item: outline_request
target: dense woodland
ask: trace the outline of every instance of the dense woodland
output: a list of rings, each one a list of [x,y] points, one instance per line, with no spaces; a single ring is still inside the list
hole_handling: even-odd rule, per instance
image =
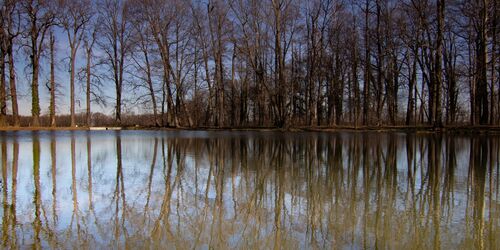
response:
[[[396,125],[441,127],[448,125],[500,125],[500,90],[499,1],[491,0],[191,0],[2,0],[0,16],[0,126],[20,126],[18,84],[29,84],[31,104],[30,126],[95,125],[107,117],[92,110],[97,104],[106,108],[113,117],[114,125],[130,125],[132,116],[125,106],[141,110],[136,123],[143,125],[177,127],[270,127],[317,126],[381,126]],[[82,112],[75,110],[77,90],[83,86]],[[70,100],[69,110],[58,109],[58,101],[62,98]],[[40,103],[41,92],[50,94],[50,104]],[[66,48],[54,46],[56,39],[65,39]],[[46,68],[47,82],[41,79],[41,66]],[[57,77],[63,74],[68,74],[68,81],[58,82]],[[55,54],[63,54],[67,60],[55,60]],[[25,72],[18,72],[16,64],[26,66]],[[59,115],[68,115],[65,123]]]

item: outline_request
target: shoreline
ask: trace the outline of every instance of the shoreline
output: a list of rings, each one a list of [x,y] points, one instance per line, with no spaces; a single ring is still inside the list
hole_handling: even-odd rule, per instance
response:
[[[284,128],[270,127],[185,127],[153,127],[131,126],[126,126],[122,127],[114,126],[104,127],[106,126],[92,127],[11,127],[0,127],[0,131],[4,132],[11,131],[106,131],[129,130],[144,130],[167,131],[264,131],[287,132],[340,132],[344,131],[361,132],[401,132],[454,133],[500,133],[500,126],[446,126],[436,129],[430,126],[310,126],[301,126]]]

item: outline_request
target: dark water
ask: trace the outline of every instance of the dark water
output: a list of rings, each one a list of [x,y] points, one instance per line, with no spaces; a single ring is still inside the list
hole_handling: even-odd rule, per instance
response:
[[[266,132],[224,132],[80,131],[76,132],[12,132],[0,134],[2,175],[1,193],[2,205],[0,209],[2,248],[103,248],[250,249],[342,248],[419,249],[441,248],[446,249],[492,249],[500,247],[499,167],[500,141],[498,136],[454,136],[423,134],[385,133],[288,133]]]

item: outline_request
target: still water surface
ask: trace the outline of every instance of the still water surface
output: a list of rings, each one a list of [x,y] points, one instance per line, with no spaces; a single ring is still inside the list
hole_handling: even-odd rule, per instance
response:
[[[390,133],[314,133],[234,132],[81,131],[61,132],[4,132],[0,134],[1,160],[1,226],[2,248],[128,248],[155,249],[159,248],[194,249],[268,249],[272,248],[291,249],[339,248],[422,249],[438,248],[451,249],[492,249],[500,247],[499,167],[500,143],[499,136],[472,136]]]

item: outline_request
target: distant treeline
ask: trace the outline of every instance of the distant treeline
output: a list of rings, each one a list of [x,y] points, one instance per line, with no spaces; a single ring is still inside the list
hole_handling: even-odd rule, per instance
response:
[[[0,23],[0,125],[69,126],[95,124],[91,103],[108,103],[113,109],[113,125],[131,124],[124,116],[124,106],[142,109],[154,126],[185,127],[232,127],[259,126],[266,127],[364,125],[429,125],[437,127],[460,124],[481,125],[500,125],[500,88],[499,3],[495,0],[455,1],[433,0],[206,0],[5,0],[1,2]],[[29,66],[32,120],[26,124],[19,118],[16,63]],[[61,97],[70,99],[70,118],[56,120],[56,110],[59,90],[62,85],[69,86],[69,93]],[[85,118],[75,115],[75,81],[84,85]],[[68,63],[69,83],[56,82],[57,76],[67,73],[55,66],[59,63]],[[40,90],[50,93],[49,111],[41,111]],[[49,65],[49,83],[40,86],[40,66]],[[56,48],[56,37],[64,39],[65,48]],[[67,60],[56,60],[56,53],[67,56]],[[49,115],[41,124],[41,113]]]

